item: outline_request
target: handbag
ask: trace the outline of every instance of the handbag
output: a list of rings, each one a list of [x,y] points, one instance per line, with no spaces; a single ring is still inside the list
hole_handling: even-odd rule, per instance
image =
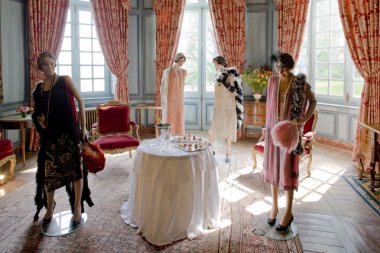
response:
[[[83,162],[83,166],[91,173],[95,174],[100,171],[104,169],[105,165],[105,157],[104,153],[100,148],[98,144],[90,143],[86,137],[83,144],[82,152]]]

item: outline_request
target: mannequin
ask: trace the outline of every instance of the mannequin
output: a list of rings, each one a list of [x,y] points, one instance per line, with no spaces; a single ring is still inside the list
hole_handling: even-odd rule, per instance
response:
[[[186,59],[185,55],[182,53],[177,53],[174,58],[174,63],[172,67],[165,69],[163,75],[160,89],[161,93],[162,121],[165,123],[171,124],[171,135],[185,135],[184,108],[184,88],[187,71],[181,67],[185,63]]]

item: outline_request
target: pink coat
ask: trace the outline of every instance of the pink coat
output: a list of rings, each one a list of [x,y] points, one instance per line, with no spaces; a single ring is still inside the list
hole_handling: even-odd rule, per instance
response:
[[[292,153],[285,152],[278,147],[274,146],[271,134],[271,131],[274,125],[280,121],[289,119],[289,112],[292,99],[292,89],[290,88],[286,95],[286,99],[281,103],[278,102],[279,83],[275,77],[270,77],[267,93],[266,112],[266,135],[265,140],[264,163],[263,177],[264,181],[276,186],[283,190],[291,190],[293,189],[298,190],[299,165],[299,156]],[[303,116],[300,123],[302,124],[310,118],[314,112],[316,104],[316,100],[309,84],[305,85],[304,95]],[[277,118],[277,112],[279,107],[285,108],[284,113]]]

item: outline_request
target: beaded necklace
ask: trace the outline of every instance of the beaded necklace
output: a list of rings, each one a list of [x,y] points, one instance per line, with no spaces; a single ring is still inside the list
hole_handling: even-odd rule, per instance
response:
[[[56,79],[56,75],[55,72],[51,80],[49,88],[49,94],[48,98],[47,113],[45,123],[45,127],[49,126],[48,125],[48,121],[50,108],[50,101],[52,88],[54,83]],[[44,81],[41,88],[41,96],[43,96],[44,87],[45,85],[45,81]]]

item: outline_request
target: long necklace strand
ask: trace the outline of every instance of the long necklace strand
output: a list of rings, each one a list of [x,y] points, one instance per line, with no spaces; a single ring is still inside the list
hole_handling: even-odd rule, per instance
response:
[[[48,122],[50,107],[50,101],[52,88],[56,78],[56,74],[55,73],[50,83],[49,93],[48,100],[47,112],[46,121],[46,127],[48,126]],[[44,89],[44,88],[45,87],[41,88]]]

